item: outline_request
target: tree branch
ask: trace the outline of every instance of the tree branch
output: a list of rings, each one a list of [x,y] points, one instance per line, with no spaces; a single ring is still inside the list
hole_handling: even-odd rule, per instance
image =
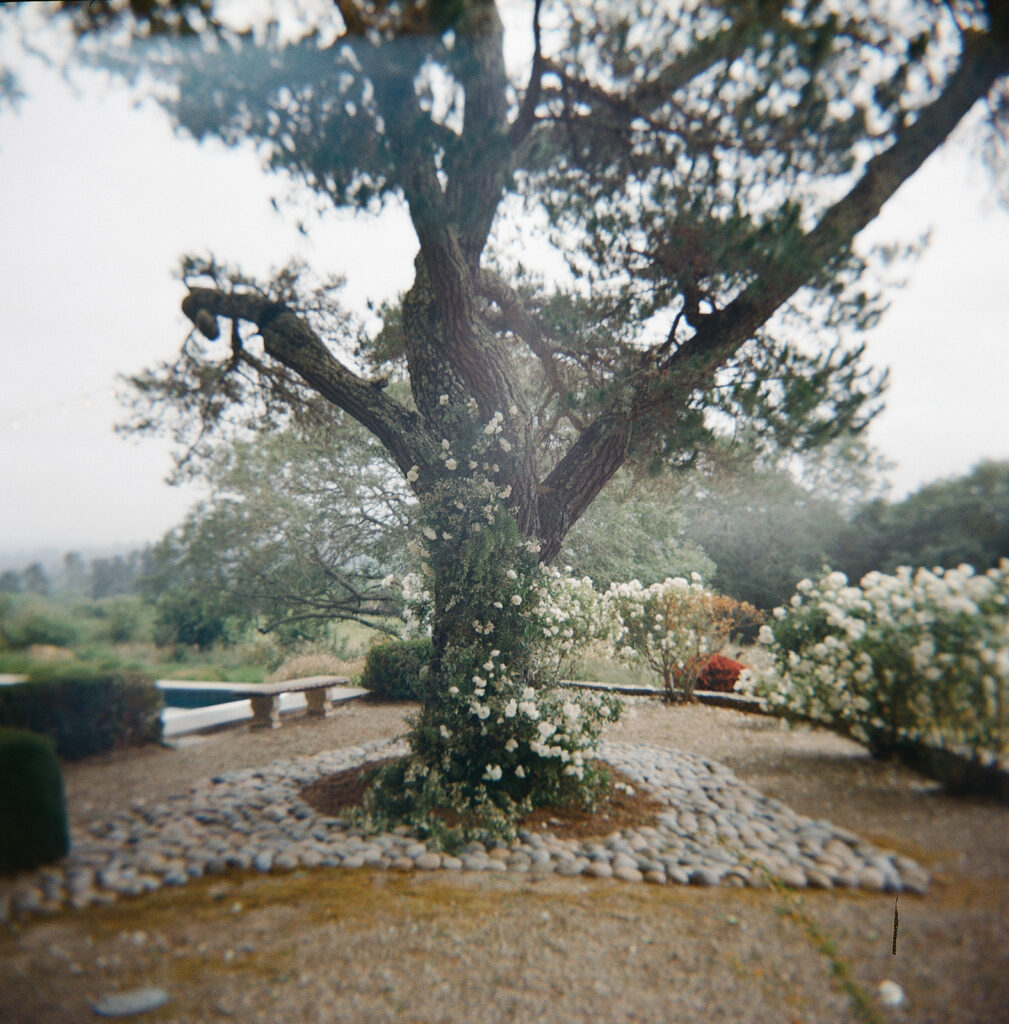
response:
[[[533,19],[534,51],[528,86],[518,114],[509,131],[509,144],[513,149],[525,141],[535,123],[535,113],[542,91],[542,77],[545,67],[542,51],[541,39],[540,16],[542,0],[535,0]]]
[[[383,393],[379,387],[357,376],[335,359],[318,336],[303,319],[287,307],[259,294],[227,292],[205,288],[192,288],[182,304],[183,312],[209,340],[219,337],[217,317],[254,323],[263,337],[267,354],[298,375],[324,398],[347,412],[374,434],[387,448],[404,474],[414,465],[437,465],[437,453],[434,443],[424,430],[418,417]]]
[[[795,292],[812,280],[832,259],[845,252],[858,232],[870,223],[893,194],[944,141],[969,110],[1009,69],[1009,46],[1003,36],[974,32],[965,34],[960,62],[938,99],[920,111],[913,125],[900,131],[893,146],[868,162],[862,178],[790,251],[788,258],[766,264],[764,272],[723,309],[702,318],[695,335],[684,342],[657,368],[643,368],[633,385],[617,389],[606,410],[585,430],[541,485],[540,526],[544,561],[555,555],[565,534],[625,459],[634,433],[656,429],[661,413],[685,409],[694,391],[710,386],[713,375]]]

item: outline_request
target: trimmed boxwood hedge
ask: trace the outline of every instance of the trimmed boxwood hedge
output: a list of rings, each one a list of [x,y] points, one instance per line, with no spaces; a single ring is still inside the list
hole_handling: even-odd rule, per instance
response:
[[[0,727],[0,873],[27,870],[62,858],[69,850],[69,837],[62,774],[52,741],[35,733]]]
[[[403,641],[395,640],[374,645],[367,654],[360,684],[375,696],[391,700],[422,700],[424,696],[423,676],[432,656],[433,645],[429,637]]]
[[[35,668],[26,683],[0,687],[0,725],[29,730],[52,738],[59,757],[74,760],[116,748],[161,741],[162,735],[161,709],[164,699],[151,678],[139,672],[103,669],[84,664],[66,663]]]

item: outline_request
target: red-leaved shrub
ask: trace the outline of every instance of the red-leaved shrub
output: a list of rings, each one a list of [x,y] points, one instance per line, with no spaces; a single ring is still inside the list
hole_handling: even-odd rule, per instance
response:
[[[700,690],[723,692],[733,692],[734,684],[745,667],[742,663],[715,653],[708,660],[699,672],[696,688]]]

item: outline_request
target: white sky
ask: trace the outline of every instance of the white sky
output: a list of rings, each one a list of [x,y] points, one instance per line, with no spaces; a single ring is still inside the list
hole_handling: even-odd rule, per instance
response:
[[[17,112],[0,111],[0,281],[4,290],[0,342],[0,551],[48,546],[66,548],[152,541],[180,520],[199,493],[194,488],[170,488],[162,481],[171,468],[167,441],[122,439],[111,432],[124,413],[111,394],[117,374],[134,372],[174,356],[188,326],[178,309],[185,289],[171,276],[181,254],[207,252],[261,274],[299,254],[322,273],[343,272],[349,280],[348,296],[382,298],[410,285],[414,237],[405,217],[392,215],[384,224],[332,216],[306,239],[269,206],[270,196],[283,194],[283,183],[262,173],[254,155],[175,137],[160,110],[134,108],[122,93],[78,97],[55,75],[35,67],[22,74],[28,97]],[[985,176],[962,145],[950,145],[899,192],[872,230],[874,239],[910,239],[932,226],[932,245],[910,272],[910,285],[893,295],[892,308],[868,340],[871,359],[892,369],[887,409],[873,426],[871,438],[897,466],[892,476],[896,497],[930,480],[966,471],[983,457],[1009,458],[1009,214],[995,205]]]

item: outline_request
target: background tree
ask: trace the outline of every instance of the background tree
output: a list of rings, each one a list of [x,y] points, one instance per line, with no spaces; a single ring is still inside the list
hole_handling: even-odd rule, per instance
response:
[[[707,553],[717,568],[708,581],[715,590],[766,610],[787,602],[800,578],[817,575],[825,564],[835,565],[852,529],[841,503],[805,489],[784,467],[767,466],[754,461],[752,452],[727,453],[717,448],[707,453],[695,471],[682,482],[676,502],[684,521],[684,536]]]
[[[200,431],[315,394],[343,410],[375,435],[417,494],[433,603],[434,656],[428,704],[411,736],[415,789],[441,782],[476,802],[544,797],[562,773],[530,773],[505,755],[506,728],[465,718],[462,702],[484,709],[473,688],[492,646],[509,670],[495,676],[490,702],[538,681],[529,628],[536,560],[552,561],[570,530],[627,460],[689,461],[716,408],[724,421],[744,420],[796,451],[860,429],[874,409],[881,382],[842,341],[845,328],[870,325],[881,309],[851,243],[979,100],[1004,119],[1009,55],[1009,13],[1003,1],[867,5],[852,16],[829,4],[728,0],[700,6],[536,2],[528,14],[534,54],[520,81],[508,78],[502,21],[493,0],[395,4],[339,0],[315,22],[238,28],[208,2],[61,5],[96,60],[149,83],[182,131],[234,145],[248,142],[326,207],[405,204],[417,236],[415,278],[397,313],[411,401],[388,394],[374,366],[348,357],[349,325],[326,316],[297,274],[260,284],[208,261],[187,263],[183,310],[195,328],[178,363],[136,381],[144,397],[182,411]],[[548,289],[521,275],[507,249],[517,210],[546,214],[548,238],[569,263],[571,281]],[[817,327],[804,346],[780,310]],[[113,54],[113,42],[127,38],[139,46]]]
[[[323,408],[297,422],[215,448],[202,467],[202,477],[210,486],[210,494],[157,547],[144,586],[151,598],[163,603],[165,591],[185,591],[196,602],[212,601],[218,617],[231,616],[292,639],[317,637],[326,624],[336,619],[353,620],[388,632],[387,618],[402,614],[402,598],[382,580],[393,572],[402,577],[411,566],[406,546],[412,495],[381,446],[349,417]]]
[[[873,569],[889,573],[901,565],[930,568],[937,566],[951,568],[966,562],[980,571],[997,565],[1001,558],[1009,557],[1009,462],[988,460],[980,463],[969,474],[928,484],[897,503],[873,502],[858,510],[853,519],[850,539],[832,563],[855,580]]]
[[[575,574],[589,576],[598,589],[604,589],[612,583],[636,579],[647,585],[671,577],[688,577],[695,572],[708,582],[714,577],[716,566],[701,545],[685,536],[686,519],[679,506],[677,485],[667,474],[653,479],[624,472],[618,474],[566,537],[558,559],[570,564]]]
[[[21,574],[22,584],[25,591],[42,596],[48,596],[51,586],[50,578],[43,565],[36,561],[27,566]]]
[[[23,582],[21,573],[15,570],[5,570],[0,575],[0,593],[20,593],[23,588]]]
[[[59,579],[59,589],[64,593],[70,596],[79,597],[84,596],[88,589],[88,568],[81,554],[76,551],[69,551],[63,554]]]

